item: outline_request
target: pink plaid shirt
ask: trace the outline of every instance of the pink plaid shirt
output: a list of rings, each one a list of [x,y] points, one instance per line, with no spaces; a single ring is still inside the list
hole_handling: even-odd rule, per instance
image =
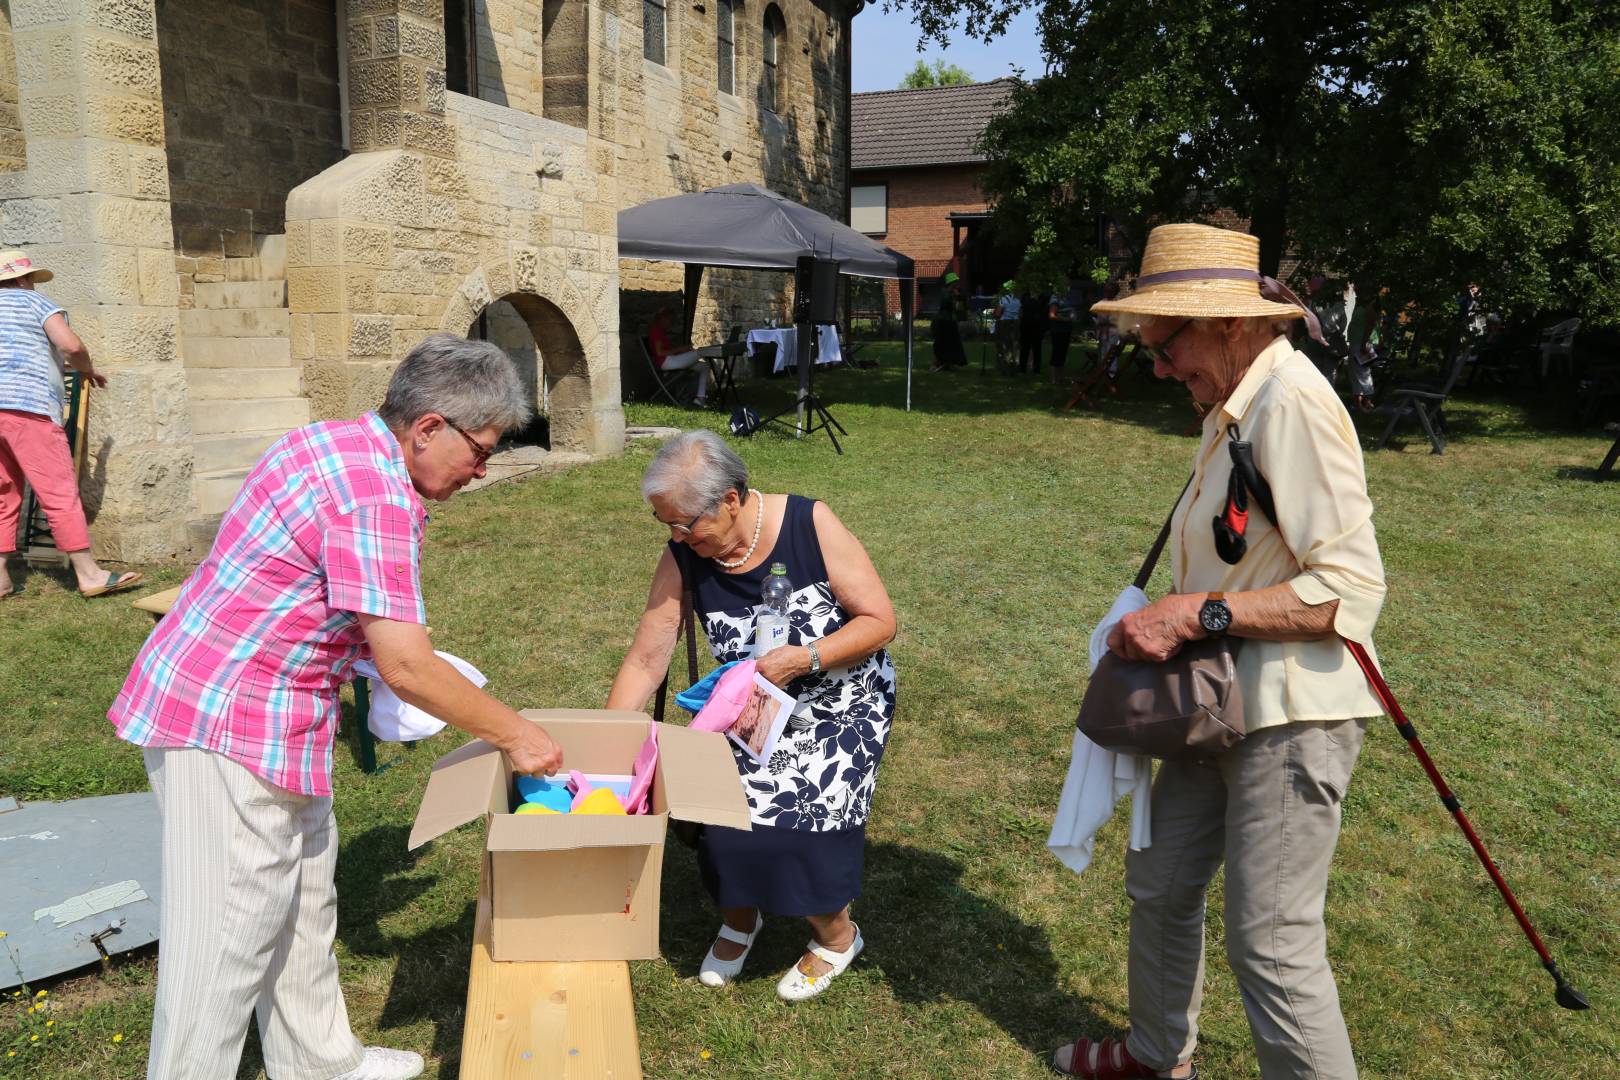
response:
[[[273,445],[249,475],[224,518],[210,554],[186,582],[175,605],[147,640],[108,715],[121,738],[144,747],[202,747],[228,756],[280,788],[313,796],[330,796],[332,747],[339,716],[339,689],[356,661],[369,655],[356,613],[425,624],[417,561],[427,512],[412,486],[398,442],[374,412],[355,420],[314,424],[290,433]]]

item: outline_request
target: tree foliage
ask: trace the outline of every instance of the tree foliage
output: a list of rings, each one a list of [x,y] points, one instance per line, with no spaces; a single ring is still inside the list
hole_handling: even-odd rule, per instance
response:
[[[971,73],[956,65],[947,63],[942,59],[936,59],[931,67],[926,61],[919,59],[913,69],[905,75],[900,84],[899,89],[918,89],[943,86],[967,85],[975,81]]]
[[[974,36],[995,35],[1020,8],[1036,7],[1049,77],[1022,84],[983,138],[992,163],[987,182],[1001,217],[1027,230],[1031,263],[1050,272],[1094,257],[1097,215],[1107,215],[1137,251],[1156,222],[1206,218],[1222,207],[1248,218],[1270,273],[1290,246],[1306,267],[1345,277],[1433,313],[1448,311],[1467,282],[1480,283],[1493,307],[1511,315],[1573,310],[1597,325],[1620,321],[1620,6],[1601,0],[936,0],[905,0],[925,35],[943,40],[959,22]]]

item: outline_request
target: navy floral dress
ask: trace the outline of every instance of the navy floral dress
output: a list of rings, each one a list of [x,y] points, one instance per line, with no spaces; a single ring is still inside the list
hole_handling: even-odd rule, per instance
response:
[[[797,700],[780,749],[763,765],[734,745],[733,752],[751,809],[752,832],[707,826],[702,832],[699,853],[705,884],[722,907],[757,907],[781,915],[831,914],[858,896],[864,859],[864,830],[896,700],[894,670],[885,650],[859,663],[804,676],[785,687]],[[752,658],[754,622],[770,565],[782,562],[795,589],[790,602],[790,646],[818,640],[840,629],[849,618],[832,593],[813,520],[813,500],[790,494],[777,544],[757,569],[731,575],[678,542],[670,544],[717,662]]]

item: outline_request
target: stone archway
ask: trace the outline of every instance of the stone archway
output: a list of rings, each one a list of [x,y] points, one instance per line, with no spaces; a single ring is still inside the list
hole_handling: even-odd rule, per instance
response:
[[[465,334],[481,312],[499,300],[509,304],[527,325],[539,356],[536,377],[548,407],[551,449],[601,456],[622,452],[624,420],[619,395],[616,347],[601,331],[602,320],[560,267],[546,260],[537,248],[515,250],[511,257],[486,265],[468,276],[448,305],[440,326],[449,333]]]

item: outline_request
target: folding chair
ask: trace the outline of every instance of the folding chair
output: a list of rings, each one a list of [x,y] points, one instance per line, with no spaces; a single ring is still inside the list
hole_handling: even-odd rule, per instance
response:
[[[1443,454],[1446,446],[1446,426],[1442,409],[1465,367],[1469,364],[1473,354],[1466,348],[1461,348],[1452,361],[1447,378],[1438,386],[1416,386],[1397,388],[1391,391],[1388,401],[1374,410],[1374,414],[1390,416],[1389,422],[1374,448],[1383,450],[1399,425],[1406,420],[1416,420],[1431,444],[1433,454]]]
[[[714,404],[723,412],[734,406],[743,404],[736,386],[734,366],[737,358],[746,355],[747,345],[742,339],[743,327],[739,324],[733,326],[726,341],[717,347],[712,346],[702,350],[705,354],[711,349],[717,349],[717,356],[703,356],[703,360],[710,370]]]
[[[696,366],[673,371],[663,371],[654,360],[649,339],[641,335],[638,340],[647,369],[656,391],[677,408],[689,407],[696,392],[697,370]]]

